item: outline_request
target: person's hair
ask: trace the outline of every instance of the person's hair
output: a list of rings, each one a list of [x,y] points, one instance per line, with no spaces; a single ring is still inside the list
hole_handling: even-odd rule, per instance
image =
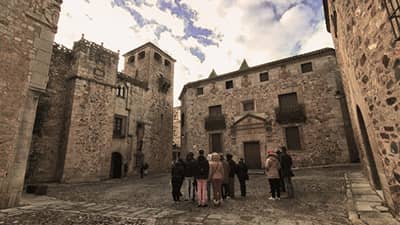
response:
[[[229,153],[227,154],[226,155],[227,159],[232,159],[233,155]]]
[[[188,152],[186,156],[186,158],[187,160],[192,159],[194,158],[194,154],[192,152]]]
[[[287,152],[287,148],[284,146],[281,147],[282,152],[286,153]]]
[[[212,153],[211,156],[211,160],[214,161],[220,161],[220,157],[218,153]]]
[[[198,155],[204,155],[204,150],[200,149],[198,153],[200,154]]]

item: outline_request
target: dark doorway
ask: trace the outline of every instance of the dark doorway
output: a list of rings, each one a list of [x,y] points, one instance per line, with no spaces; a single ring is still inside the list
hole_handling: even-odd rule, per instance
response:
[[[220,133],[213,133],[215,134],[210,134],[210,152],[219,152],[217,153],[223,152],[223,147],[222,134]]]
[[[136,139],[137,137],[136,149],[137,151],[141,151],[143,148],[143,141],[145,129],[145,127],[144,123],[138,122],[136,126]]]
[[[373,154],[368,135],[366,127],[363,116],[358,106],[357,107],[357,115],[363,143],[365,149],[366,157],[367,158],[370,169],[373,182],[375,189],[381,190],[381,185],[376,165]]]
[[[260,150],[260,146],[259,142],[245,142],[244,145],[244,151],[245,161],[249,169],[261,169],[261,161]]]
[[[121,154],[117,152],[113,152],[112,154],[111,165],[111,178],[121,178],[122,176],[122,156]]]

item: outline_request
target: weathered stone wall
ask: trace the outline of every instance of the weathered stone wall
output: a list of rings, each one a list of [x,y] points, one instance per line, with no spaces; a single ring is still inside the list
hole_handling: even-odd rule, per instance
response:
[[[91,42],[82,39],[75,43],[73,50],[74,60],[71,71],[72,77],[68,78],[74,83],[73,88],[73,96],[67,137],[65,161],[62,180],[64,182],[74,182],[93,181],[108,178],[110,174],[112,137],[114,117],[115,95],[115,86],[117,74],[118,54],[106,49],[101,46]]]
[[[67,85],[66,79],[70,74],[72,58],[71,50],[59,45],[53,44],[53,53],[50,66],[49,75],[49,80],[46,88],[46,92],[39,100],[33,134],[30,154],[28,164],[28,171],[26,183],[49,182],[57,181],[57,173],[60,168],[59,159],[62,155],[62,145],[65,134],[65,121]]]
[[[30,147],[33,126],[39,94],[44,91],[47,81],[47,74],[50,61],[52,44],[57,27],[58,17],[60,9],[61,0],[32,1],[11,0],[13,1],[1,1],[0,6],[0,73],[2,81],[0,85],[0,106],[1,110],[0,117],[0,208],[12,207],[18,203],[23,186],[27,160]]]
[[[170,56],[166,54],[151,43],[148,43],[125,54],[125,66],[124,71],[127,75],[140,81],[145,87],[142,93],[142,98],[133,98],[130,107],[132,109],[131,113],[136,116],[130,123],[132,124],[131,131],[134,136],[136,135],[136,122],[144,123],[143,152],[145,156],[145,161],[150,165],[150,171],[158,172],[167,170],[170,166],[173,137],[172,131],[173,127],[173,83],[174,61]],[[160,82],[161,77],[170,84],[163,87]],[[138,59],[138,54],[143,51],[146,53],[144,59]],[[153,57],[156,52],[162,57],[159,62]],[[135,62],[128,62],[130,56],[135,56]],[[170,62],[169,66],[165,66],[165,60]],[[133,137],[133,143],[139,141]]]
[[[400,41],[396,42],[386,9],[383,1],[326,1],[326,9],[328,21],[337,51],[337,55],[341,70],[351,119],[355,131],[357,143],[360,149],[361,157],[365,170],[370,178],[371,184],[374,185],[372,161],[375,161],[380,182],[387,202],[394,212],[400,213],[400,162],[399,158],[400,140],[400,66],[399,54],[400,50]],[[371,146],[373,160],[368,160],[367,147],[362,136],[361,116],[365,123],[367,137]],[[335,12],[337,16],[337,25],[334,24],[334,16]]]
[[[179,107],[174,107],[173,116],[173,142],[176,146],[178,148],[182,147],[181,146],[181,108]]]
[[[265,160],[266,149],[276,149],[280,146],[286,145],[284,127],[289,126],[276,122],[275,108],[279,106],[278,95],[293,92],[297,93],[299,103],[305,105],[306,123],[289,124],[300,127],[300,133],[302,150],[290,151],[296,166],[305,166],[338,163],[344,163],[349,161],[349,152],[345,134],[344,124],[340,105],[340,101],[337,97],[338,86],[336,80],[339,75],[334,49],[324,49],[317,53],[311,53],[296,57],[294,59],[258,66],[234,73],[227,74],[188,84],[181,95],[184,126],[182,130],[182,148],[186,151],[196,151],[202,148],[207,152],[209,148],[209,133],[205,129],[205,119],[208,115],[208,106],[222,105],[222,110],[225,117],[227,128],[223,130],[223,138],[224,152],[232,152],[236,158],[244,157],[244,150],[243,143],[250,141],[260,141],[261,162]],[[242,101],[254,99],[255,109],[250,118],[245,117],[247,113],[243,111]],[[300,64],[308,62],[313,62],[313,72],[301,73]],[[269,71],[269,81],[260,82],[259,73]],[[226,80],[233,80],[235,88],[226,90],[225,85]],[[203,87],[205,94],[198,96],[196,95],[197,87]]]

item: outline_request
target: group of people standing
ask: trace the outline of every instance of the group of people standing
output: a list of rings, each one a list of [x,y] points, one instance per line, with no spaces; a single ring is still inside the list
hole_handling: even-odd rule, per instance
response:
[[[234,190],[235,174],[238,178],[240,183],[241,193],[242,197],[246,196],[246,180],[249,179],[247,166],[241,158],[238,164],[233,160],[233,156],[231,154],[227,154],[225,160],[224,156],[214,152],[206,157],[203,150],[200,150],[197,159],[194,158],[194,154],[191,152],[188,153],[185,161],[178,157],[178,158],[173,164],[171,173],[172,195],[175,202],[180,201],[180,199],[184,194],[181,193],[181,187],[185,185],[184,192],[185,193],[187,189],[187,200],[191,199],[194,203],[195,199],[195,192],[197,195],[198,207],[207,207],[211,194],[211,186],[213,191],[213,204],[218,206],[222,203],[223,199],[234,198]]]
[[[235,197],[235,175],[238,178],[242,197],[246,197],[246,181],[249,180],[248,169],[245,161],[241,158],[238,163],[234,162],[232,154],[226,154],[226,161],[222,154],[212,153],[206,157],[203,150],[199,150],[197,160],[192,152],[188,153],[185,161],[179,157],[173,162],[171,174],[172,194],[173,200],[176,202],[180,201],[182,197],[186,200],[190,200],[195,201],[195,194],[197,194],[198,207],[207,207],[211,194],[211,186],[213,193],[213,204],[218,206],[226,199]],[[286,191],[289,199],[294,197],[293,187],[291,179],[294,175],[292,171],[292,158],[287,152],[286,147],[282,147],[276,151],[269,150],[264,164],[266,173],[270,186],[270,191],[271,195],[270,200],[279,200],[281,191]],[[180,190],[184,185],[183,194]]]

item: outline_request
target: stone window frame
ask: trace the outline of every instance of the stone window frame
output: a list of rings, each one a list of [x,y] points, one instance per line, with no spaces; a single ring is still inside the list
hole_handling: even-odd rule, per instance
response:
[[[242,101],[242,108],[243,112],[255,112],[256,108],[255,100],[253,99],[248,100]],[[246,104],[248,104],[251,103],[252,105],[252,109],[246,109]]]
[[[125,98],[126,97],[127,89],[124,85],[118,85],[116,89],[116,96],[121,98]]]
[[[113,138],[125,138],[126,136],[127,120],[127,116],[119,115],[120,114],[116,114],[114,115],[113,126]]]
[[[134,64],[135,62],[135,56],[133,55],[129,57],[128,60],[128,64]]]
[[[265,82],[270,80],[269,77],[270,79],[269,75],[269,71],[267,71],[259,73],[259,81],[261,82]]]
[[[171,62],[169,60],[165,59],[164,62],[164,66],[168,67],[169,69],[171,66]]]
[[[301,66],[301,73],[309,73],[314,71],[314,67],[312,62],[311,61],[309,62],[301,63],[300,68]],[[311,67],[308,67],[309,66]]]
[[[200,96],[204,95],[204,87],[197,87],[196,90],[196,96]]]
[[[157,63],[162,63],[162,57],[159,53],[155,52],[154,51],[153,59],[154,57],[155,61],[159,62]]]
[[[142,52],[138,53],[138,60],[140,60],[144,59],[146,54],[145,51],[140,51]]]
[[[274,107],[280,107],[279,102],[279,95],[283,95],[293,93],[291,92],[295,92],[297,95],[297,100],[298,104],[305,104],[304,101],[304,91],[300,88],[302,87],[294,87],[290,88],[287,88],[279,90],[276,94],[276,98],[274,98]]]
[[[396,42],[400,40],[400,4],[398,0],[385,0],[383,1],[387,12],[389,21],[390,21],[393,32],[395,38],[394,42]]]
[[[217,153],[223,153],[225,152],[224,139],[224,130],[217,130],[213,131],[207,132],[208,138],[208,152],[211,153],[212,149],[212,135],[215,134],[220,134],[221,136],[221,151]]]
[[[221,104],[217,104],[219,105],[212,105],[208,107],[208,115],[211,116],[222,116],[223,114],[223,109]],[[219,108],[220,113],[216,113],[211,110],[214,108]]]
[[[234,87],[234,80],[227,80],[229,81],[225,81],[225,89],[227,90],[235,88]]]
[[[303,126],[300,124],[289,124],[282,126],[282,134],[284,139],[284,143],[288,150],[289,151],[297,152],[300,151],[304,151],[305,149],[305,144]],[[295,127],[298,129],[299,139],[299,141],[300,149],[289,149],[288,144],[288,142],[286,134],[286,129],[288,128],[292,128]]]

